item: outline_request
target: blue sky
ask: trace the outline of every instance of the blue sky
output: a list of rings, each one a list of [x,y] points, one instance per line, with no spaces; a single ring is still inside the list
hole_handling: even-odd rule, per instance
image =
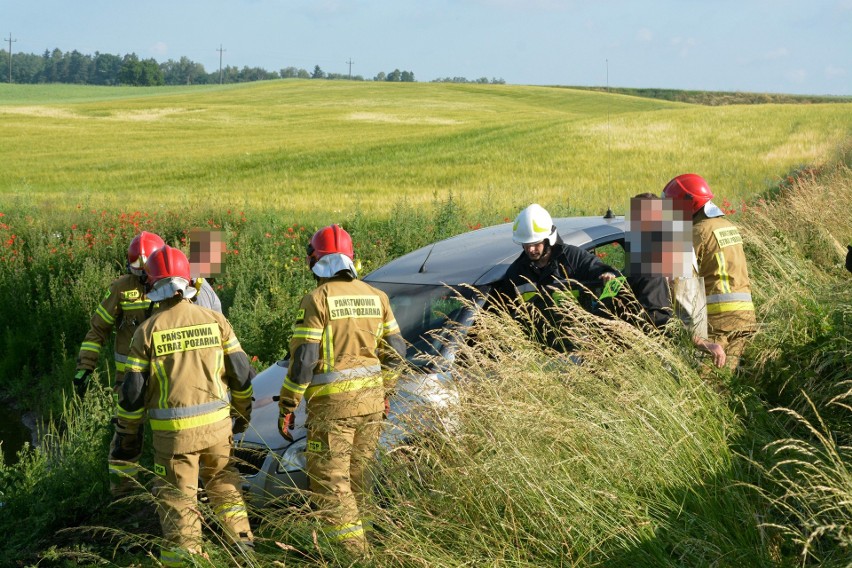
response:
[[[221,45],[223,65],[261,67],[271,71],[290,66],[339,73],[351,72],[368,78],[396,69],[412,71],[419,82],[441,77],[500,78],[511,84],[635,87],[852,96],[852,0],[227,0],[80,0],[4,0],[0,16],[5,50],[11,36],[13,52],[41,53],[46,49],[136,55],[161,61],[185,56],[204,65],[208,72],[218,71]]]

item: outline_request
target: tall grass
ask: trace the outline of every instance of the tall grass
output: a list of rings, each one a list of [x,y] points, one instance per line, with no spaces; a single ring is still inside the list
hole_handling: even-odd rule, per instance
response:
[[[0,367],[3,392],[53,418],[40,449],[23,454],[18,465],[1,464],[0,563],[55,565],[154,565],[159,536],[149,497],[112,506],[107,499],[105,459],[111,410],[106,388],[95,388],[83,404],[65,401],[78,344],[104,287],[120,272],[126,243],[138,229],[155,230],[174,246],[185,246],[186,231],[198,225],[224,229],[228,244],[226,274],[214,282],[243,346],[260,367],[284,355],[297,300],[313,283],[303,263],[304,243],[316,227],[338,221],[351,231],[365,272],[428,242],[478,226],[502,222],[536,198],[558,215],[619,203],[642,188],[655,191],[682,169],[705,174],[718,194],[731,200],[746,243],[760,325],[742,372],[732,378],[707,369],[685,341],[652,335],[570,309],[570,340],[582,347],[582,364],[531,342],[519,325],[501,313],[485,313],[452,368],[459,388],[458,429],[418,439],[383,456],[373,511],[378,526],[372,559],[359,564],[381,566],[769,566],[848,564],[849,292],[841,254],[852,235],[845,208],[852,195],[848,151],[837,142],[848,129],[848,105],[703,108],[560,90],[490,86],[318,85],[304,81],[218,89],[158,91],[149,96],[75,91],[76,103],[44,99],[0,107],[2,126],[21,135],[21,146],[0,143],[0,154],[9,165],[0,175]],[[302,502],[250,510],[259,545],[255,556],[238,558],[208,526],[210,564],[336,566],[360,563],[318,539],[319,520]],[[817,169],[800,165],[836,151],[839,158]],[[765,196],[739,204],[747,194],[766,189]],[[97,378],[109,382],[106,357]]]

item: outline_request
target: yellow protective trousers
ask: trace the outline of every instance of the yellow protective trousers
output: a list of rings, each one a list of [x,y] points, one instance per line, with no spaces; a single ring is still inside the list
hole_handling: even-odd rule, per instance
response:
[[[159,477],[157,488],[158,512],[165,542],[160,559],[166,565],[180,565],[186,553],[197,554],[201,552],[202,531],[201,526],[201,512],[198,505],[198,479],[202,480],[214,517],[231,543],[249,543],[253,541],[245,503],[239,489],[240,477],[232,462],[232,437],[228,436],[209,447],[196,452],[180,454],[168,454],[157,450],[155,440],[155,472]]]
[[[357,554],[367,553],[366,531],[371,530],[366,515],[372,480],[371,467],[374,463],[383,417],[382,412],[361,416],[333,419],[315,420],[308,424],[308,433],[306,455],[312,500],[319,511],[324,524],[324,534],[331,541],[338,542],[348,550]]]

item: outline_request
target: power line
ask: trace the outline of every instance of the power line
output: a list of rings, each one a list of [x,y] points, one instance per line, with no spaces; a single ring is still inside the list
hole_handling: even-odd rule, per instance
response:
[[[217,50],[219,53],[219,81],[220,85],[223,84],[222,67],[222,55],[225,50],[222,48],[222,44],[220,44],[220,48]]]
[[[10,31],[9,38],[4,38],[4,41],[7,41],[9,44],[9,83],[12,84],[12,43],[19,41],[16,39],[12,39],[12,35]]]
[[[348,64],[349,68],[348,79],[351,80],[352,76],[351,72],[352,64],[355,63],[351,60],[351,56],[348,61],[346,63]]]

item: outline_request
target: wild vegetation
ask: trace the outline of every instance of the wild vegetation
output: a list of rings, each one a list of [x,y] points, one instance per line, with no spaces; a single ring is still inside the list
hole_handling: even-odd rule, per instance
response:
[[[0,111],[4,128],[26,136],[0,149],[6,168],[0,174],[0,292],[2,396],[39,411],[48,422],[39,449],[22,452],[18,464],[0,464],[0,565],[156,565],[158,526],[148,493],[114,504],[108,499],[105,460],[112,411],[107,361],[102,361],[98,387],[82,402],[67,399],[77,347],[103,288],[120,271],[127,242],[139,229],[154,230],[179,247],[193,226],[222,227],[228,236],[227,272],[214,283],[244,348],[261,368],[284,354],[297,299],[313,284],[303,264],[304,243],[316,227],[338,220],[352,232],[366,271],[432,240],[506,220],[534,199],[558,213],[598,212],[610,203],[622,204],[641,187],[658,191],[671,176],[690,169],[707,176],[744,232],[761,327],[737,376],[709,371],[684,342],[572,313],[574,339],[582,339],[581,366],[528,341],[520,328],[497,312],[480,320],[475,342],[458,356],[458,429],[433,435],[383,457],[374,512],[378,527],[371,566],[845,566],[849,564],[849,477],[850,277],[840,266],[852,225],[842,206],[852,198],[848,106],[840,105],[705,108],[591,93],[476,85],[417,85],[415,89],[329,90],[307,83],[159,91],[141,98],[132,90],[73,89],[18,91]],[[259,537],[256,558],[243,557],[220,542],[216,526],[207,527],[211,565],[349,565],[353,560],[315,540],[316,520],[299,502],[250,511]],[[369,105],[375,113],[416,120],[348,124],[352,107]],[[166,108],[197,109],[198,118],[160,115],[149,124],[129,118]],[[632,166],[608,184],[599,164],[608,154]],[[449,125],[427,124],[426,116],[458,121]],[[562,171],[574,172],[572,180],[553,180]],[[64,91],[76,102],[57,102]]]

